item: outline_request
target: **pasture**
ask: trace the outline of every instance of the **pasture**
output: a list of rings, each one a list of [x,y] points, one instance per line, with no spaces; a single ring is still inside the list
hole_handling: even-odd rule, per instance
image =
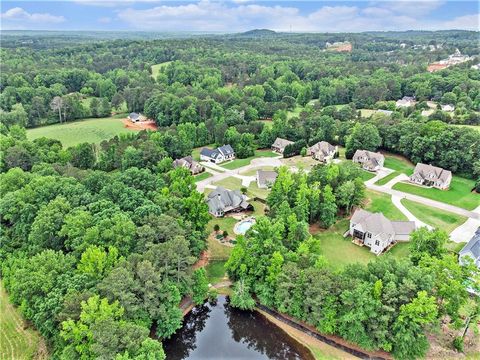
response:
[[[31,129],[27,129],[27,139],[32,140],[39,138],[44,137],[60,140],[64,147],[74,146],[84,142],[93,143],[99,143],[104,140],[108,140],[118,135],[138,132],[139,130],[127,128],[121,119],[125,119],[125,114],[120,114],[112,117],[102,118],[93,118],[59,124],[55,124]]]

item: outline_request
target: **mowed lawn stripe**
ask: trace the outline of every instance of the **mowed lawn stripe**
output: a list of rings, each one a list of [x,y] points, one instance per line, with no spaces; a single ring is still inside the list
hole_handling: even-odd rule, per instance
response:
[[[473,210],[480,205],[480,194],[472,192],[475,184],[473,180],[462,178],[457,176],[453,176],[449,190],[441,190],[434,188],[428,188],[407,183],[402,182],[394,185],[392,189],[420,196],[469,210]]]

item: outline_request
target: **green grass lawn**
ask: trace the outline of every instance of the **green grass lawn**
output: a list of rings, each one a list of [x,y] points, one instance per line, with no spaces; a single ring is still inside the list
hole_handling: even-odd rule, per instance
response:
[[[366,181],[371,179],[376,176],[376,174],[363,170],[362,170],[360,174],[360,176],[363,181]]]
[[[464,223],[468,218],[452,213],[448,212],[435,208],[423,205],[419,203],[411,201],[407,199],[402,199],[401,202],[411,213],[421,221],[436,228],[444,230],[448,233],[452,232],[455,228]]]
[[[0,281],[0,359],[37,359],[41,360],[49,358],[44,341],[38,332],[34,330],[31,326],[27,326],[23,318],[20,313],[9,301],[8,295]]]
[[[373,115],[376,111],[377,110],[369,109],[359,109],[360,113],[361,113],[361,117],[367,118]]]
[[[364,208],[371,212],[382,212],[388,219],[393,220],[408,220],[404,214],[392,203],[390,195],[370,190],[366,190],[367,199]]]
[[[231,176],[216,182],[211,185],[218,186],[219,186],[232,190],[240,190],[241,186],[242,188],[241,181],[241,180],[237,178]]]
[[[346,151],[345,147],[339,146],[338,147],[338,158],[342,160],[346,160],[346,156],[345,155]]]
[[[225,270],[224,266],[226,262],[227,261],[221,260],[215,261],[210,261],[206,267],[205,268],[208,281],[211,285],[218,283],[224,279],[225,275]]]
[[[212,219],[208,222],[207,227],[207,232],[210,233],[214,231],[214,224],[218,224],[220,228],[220,233],[222,233],[226,230],[228,234],[233,236],[235,235],[233,231],[234,225],[239,221],[232,217],[228,217],[228,216],[222,218],[216,218],[212,216]]]
[[[403,173],[410,176],[413,172],[414,166],[411,162],[404,158],[399,156],[392,156],[386,155],[385,160],[384,167],[391,169],[396,171],[383,178],[379,180],[374,184],[379,185],[384,185],[394,178]]]
[[[480,132],[480,126],[476,125],[457,125],[451,124],[452,126],[463,127],[469,128],[478,131],[476,132]]]
[[[282,158],[281,160],[282,164],[287,165],[285,166],[301,168],[305,170],[309,170],[316,165],[321,163],[309,156],[307,156],[303,157],[299,155],[288,158]]]
[[[264,167],[252,169],[242,172],[241,171],[241,175],[250,176],[256,176],[258,170],[271,171],[275,170],[274,169],[274,167],[270,166],[264,166]]]
[[[276,157],[279,155],[269,150],[255,150],[255,152],[254,156],[242,159],[238,159],[238,158],[232,161],[221,164],[223,168],[231,170],[239,168],[250,164],[251,160],[255,158],[264,157]]]
[[[472,180],[463,178],[457,176],[453,176],[449,190],[441,190],[433,188],[427,188],[406,183],[398,183],[393,186],[393,189],[416,195],[422,196],[434,200],[460,207],[468,210],[472,210],[479,206],[480,206],[480,194],[472,193],[471,191],[476,183]]]
[[[194,175],[195,182],[198,182],[206,179],[212,176],[212,174],[206,171],[202,172],[202,173],[195,176]]]
[[[159,63],[161,64],[156,64],[151,66],[152,73],[152,77],[155,79],[157,78],[158,74],[160,71],[160,69],[166,66],[172,62],[170,61],[166,61],[168,62]]]
[[[73,146],[84,142],[95,143],[100,143],[101,141],[110,139],[117,135],[139,131],[137,130],[126,129],[121,119],[126,118],[125,114],[120,114],[115,116],[106,118],[95,118],[45,126],[31,129],[27,129],[27,139],[32,140],[43,137],[51,138],[59,140],[66,147]]]
[[[287,114],[287,119],[290,119],[294,117],[298,117],[300,114],[302,110],[304,110],[305,109],[301,106],[297,105],[294,110],[288,111]]]
[[[370,252],[368,247],[361,247],[352,243],[350,237],[344,238],[343,235],[348,228],[349,224],[349,219],[345,219],[338,222],[328,230],[319,233],[314,236],[320,240],[322,255],[328,260],[329,266],[333,269],[340,269],[349,264],[358,263],[366,264],[377,257],[377,256]],[[386,253],[380,256],[393,256],[397,258],[402,258],[408,256],[408,243],[398,243]]]

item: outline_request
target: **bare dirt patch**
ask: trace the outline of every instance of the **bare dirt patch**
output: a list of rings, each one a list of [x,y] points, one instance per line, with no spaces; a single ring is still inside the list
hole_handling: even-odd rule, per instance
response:
[[[122,119],[123,123],[125,127],[126,128],[132,130],[157,130],[157,126],[155,122],[156,121],[151,120],[139,122],[134,123],[128,119]]]

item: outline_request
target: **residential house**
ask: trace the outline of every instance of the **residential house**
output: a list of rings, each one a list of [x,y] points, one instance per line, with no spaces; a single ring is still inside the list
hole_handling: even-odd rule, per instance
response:
[[[212,162],[216,164],[235,159],[235,153],[233,149],[230,145],[224,145],[216,149],[203,148],[200,153],[200,159],[203,161],[207,161]]]
[[[197,162],[193,160],[192,156],[186,156],[186,157],[179,159],[174,160],[173,165],[174,168],[180,167],[184,167],[188,169],[192,174],[193,175],[199,174],[205,170],[205,168]]]
[[[462,249],[459,253],[459,261],[461,265],[466,264],[466,257],[470,257],[475,265],[480,269],[480,226],[470,240]]]
[[[272,151],[282,154],[283,154],[284,151],[286,146],[294,143],[294,142],[281,138],[277,137],[275,141],[272,146]]]
[[[369,171],[377,171],[383,167],[385,159],[381,153],[366,151],[368,150],[357,150],[352,158],[353,162],[361,164],[363,169]]]
[[[230,212],[238,212],[248,210],[253,210],[253,206],[247,202],[247,197],[238,190],[229,190],[222,187],[218,187],[208,195],[206,201],[209,208],[209,213],[216,217],[221,217]]]
[[[405,96],[401,99],[396,101],[396,106],[397,108],[402,107],[410,107],[415,105],[416,101],[415,102],[415,97],[411,97]]]
[[[453,112],[455,110],[455,106],[450,104],[444,104],[446,105],[441,105],[441,110],[447,112]]]
[[[410,177],[410,182],[415,184],[438,188],[438,189],[445,190],[449,188],[450,183],[452,179],[452,175],[451,171],[442,169],[442,168],[420,163],[418,163],[415,168],[413,173]]]
[[[128,119],[132,121],[132,122],[136,122],[140,121],[140,114],[139,114],[135,112],[131,112],[128,117]]]
[[[330,162],[334,157],[337,152],[338,148],[325,141],[320,141],[312,146],[307,148],[306,155],[308,156],[312,156],[312,158],[321,162],[326,163]]]
[[[393,243],[399,241],[408,241],[411,232],[415,230],[415,222],[411,221],[391,221],[385,217],[382,213],[372,213],[362,209],[357,209],[353,215],[350,221],[349,233],[352,237],[354,242],[360,245],[369,247],[374,254],[379,255]]]
[[[278,175],[276,171],[257,170],[256,177],[257,182],[257,186],[262,189],[271,188],[275,182]]]

